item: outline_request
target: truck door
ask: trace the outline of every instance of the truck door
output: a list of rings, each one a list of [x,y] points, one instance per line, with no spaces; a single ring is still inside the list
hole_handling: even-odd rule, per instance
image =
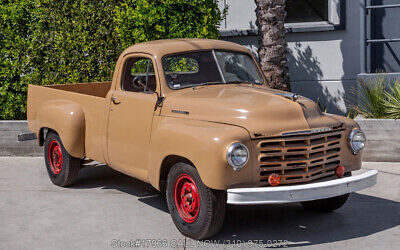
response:
[[[142,180],[147,180],[147,160],[151,129],[154,111],[157,99],[157,95],[155,92],[157,88],[157,82],[153,65],[152,59],[146,56],[133,56],[125,59],[119,85],[117,82],[116,87],[111,99],[108,129],[108,157],[110,166],[124,173]]]

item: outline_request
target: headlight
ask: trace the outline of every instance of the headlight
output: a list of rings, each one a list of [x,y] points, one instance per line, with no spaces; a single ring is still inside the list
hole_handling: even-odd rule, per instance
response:
[[[349,145],[352,150],[354,154],[358,154],[365,146],[366,140],[365,134],[361,131],[357,129],[351,132],[349,136]]]
[[[247,148],[244,144],[237,142],[230,145],[227,151],[227,161],[234,171],[238,171],[247,163],[249,156],[249,152]]]

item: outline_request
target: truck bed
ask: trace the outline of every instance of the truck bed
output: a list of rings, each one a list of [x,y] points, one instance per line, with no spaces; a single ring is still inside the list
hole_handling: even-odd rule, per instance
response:
[[[92,83],[87,83],[67,84],[59,85],[43,86],[43,87],[61,90],[80,94],[105,98],[110,89],[111,85],[111,82],[96,82]]]
[[[106,125],[106,113],[109,104],[104,100],[111,87],[111,82],[97,82],[95,83],[84,83],[44,86],[29,85],[28,90],[27,114],[29,130],[39,135],[39,131],[43,125],[43,118],[48,114],[42,114],[46,111],[46,106],[53,106],[57,103],[78,104],[83,110],[85,122],[85,156],[97,161],[104,162],[103,151],[103,130]],[[65,112],[61,108],[59,112]]]

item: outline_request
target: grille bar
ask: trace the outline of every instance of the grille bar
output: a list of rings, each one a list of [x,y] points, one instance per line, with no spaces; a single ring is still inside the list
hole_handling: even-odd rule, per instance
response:
[[[260,140],[257,142],[258,154],[258,162],[260,169],[260,180],[262,185],[268,185],[268,176],[273,173],[278,173],[281,177],[281,184],[303,183],[329,176],[334,175],[334,170],[340,163],[340,143],[344,130],[338,130],[322,133],[318,133],[307,135],[301,135]]]

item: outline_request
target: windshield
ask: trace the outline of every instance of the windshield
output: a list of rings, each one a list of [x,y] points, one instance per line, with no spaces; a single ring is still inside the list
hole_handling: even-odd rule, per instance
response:
[[[173,89],[179,89],[189,87],[194,87],[202,85],[215,84],[244,83],[257,84],[261,85],[263,83],[263,79],[254,61],[250,55],[244,53],[225,51],[212,50],[208,51],[204,51],[178,54],[167,56],[162,59],[162,64],[168,86]]]

